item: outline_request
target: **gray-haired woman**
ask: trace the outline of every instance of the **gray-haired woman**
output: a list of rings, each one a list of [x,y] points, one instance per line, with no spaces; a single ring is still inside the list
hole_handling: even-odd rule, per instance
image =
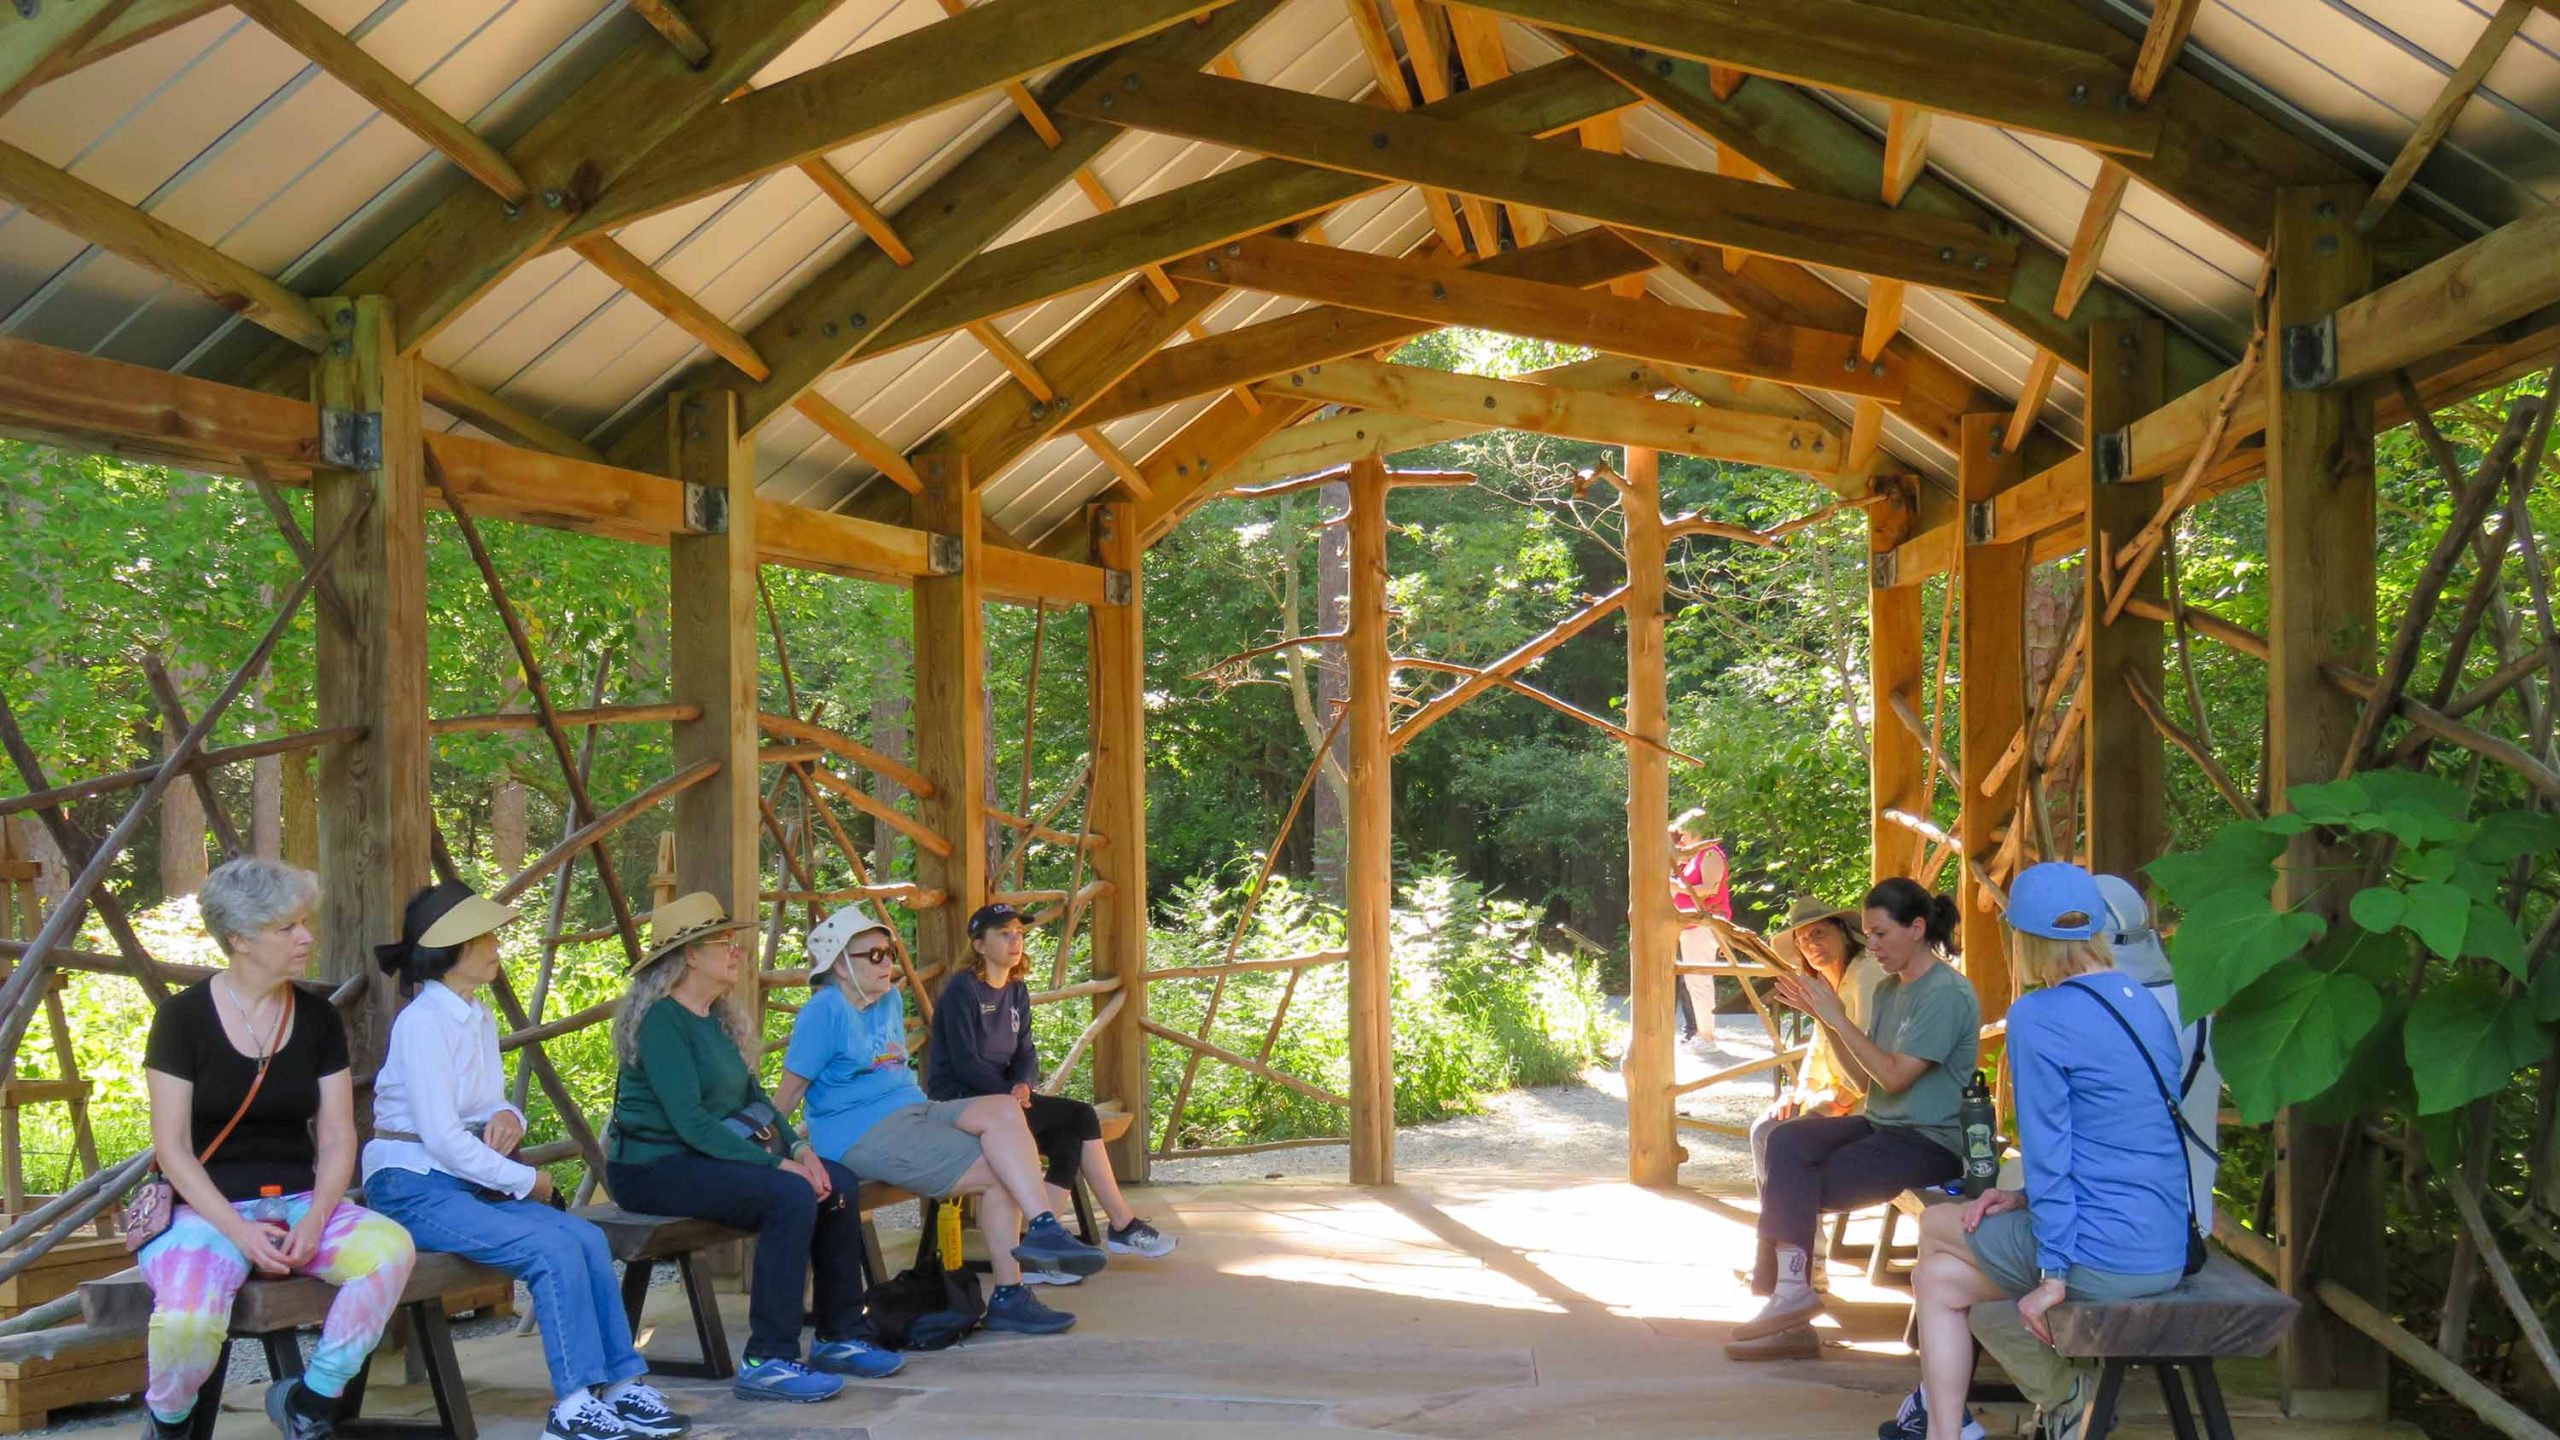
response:
[[[411,1236],[394,1221],[344,1201],[358,1155],[348,1044],[340,1019],[324,998],[298,997],[292,982],[306,970],[314,940],[305,922],[318,887],[307,871],[246,857],[213,870],[198,894],[204,925],[228,956],[227,968],[169,998],[154,1015],[145,1054],[155,1156],[177,1199],[170,1223],[137,1257],[154,1296],[145,1397],[152,1436],[183,1435],[213,1371],[227,1333],[233,1298],[250,1273],[311,1275],[339,1287],[304,1377],[270,1386],[267,1414],[289,1440],[322,1440],[334,1434],[340,1397],[381,1338],[415,1261]]]

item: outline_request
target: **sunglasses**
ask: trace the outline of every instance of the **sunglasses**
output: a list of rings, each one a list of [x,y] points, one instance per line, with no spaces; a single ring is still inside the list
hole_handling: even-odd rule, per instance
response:
[[[872,947],[859,950],[850,950],[845,953],[845,958],[854,961],[877,964],[889,962],[893,957],[893,951],[887,947]]]

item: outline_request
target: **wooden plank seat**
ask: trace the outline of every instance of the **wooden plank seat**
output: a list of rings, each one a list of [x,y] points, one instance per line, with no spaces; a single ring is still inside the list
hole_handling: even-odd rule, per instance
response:
[[[2084,1433],[2103,1435],[2114,1418],[2126,1372],[2146,1366],[2155,1372],[2177,1440],[2232,1440],[2232,1429],[2213,1365],[2219,1357],[2260,1357],[2272,1351],[2294,1324],[2301,1306],[2230,1256],[2215,1251],[2202,1269],[2165,1293],[2133,1300],[2106,1302],[2066,1301],[2048,1313],[2057,1352],[2067,1357],[2101,1361],[2100,1380]],[[2192,1409],[2185,1388],[2190,1381],[2196,1393]]]
[[[438,1435],[457,1440],[477,1440],[476,1423],[453,1347],[444,1296],[510,1282],[502,1272],[449,1254],[421,1253],[398,1303],[408,1319],[436,1409],[433,1419],[361,1418],[367,1375],[360,1370],[347,1389],[339,1434],[350,1438]],[[233,1343],[244,1337],[262,1343],[271,1374],[280,1379],[298,1377],[304,1369],[296,1332],[323,1324],[337,1287],[311,1277],[253,1277],[237,1292],[229,1332],[195,1406],[189,1433],[192,1440],[210,1440],[217,1416]],[[148,1328],[153,1293],[138,1269],[129,1269],[79,1285],[84,1322],[95,1332],[142,1333]]]
[[[637,1337],[656,1262],[673,1262],[684,1289],[698,1347],[699,1359],[648,1357],[653,1373],[689,1378],[726,1379],[735,1375],[735,1362],[702,1257],[713,1246],[752,1240],[752,1233],[702,1219],[641,1214],[610,1203],[596,1203],[575,1212],[603,1230],[614,1258],[625,1263],[621,1286],[626,1318]],[[862,1266],[866,1285],[878,1281],[882,1271],[869,1216],[880,1208],[916,1199],[909,1191],[877,1182],[864,1182],[856,1200],[863,1222]]]

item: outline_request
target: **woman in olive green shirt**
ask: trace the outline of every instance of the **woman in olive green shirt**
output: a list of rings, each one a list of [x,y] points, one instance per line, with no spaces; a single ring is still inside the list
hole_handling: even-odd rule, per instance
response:
[[[762,1048],[751,1010],[735,997],[744,958],[737,931],[713,895],[698,893],[679,898],[652,915],[650,945],[636,968],[615,1035],[620,1068],[606,1176],[613,1197],[631,1212],[705,1219],[756,1233],[748,1336],[734,1390],[741,1398],[806,1402],[827,1399],[841,1391],[844,1375],[872,1378],[896,1372],[903,1359],[867,1343],[861,1312],[863,1256],[854,1174],[816,1154],[771,1104],[752,1067]],[[801,1352],[802,1304],[813,1271],[818,1340],[804,1365]],[[749,1132],[765,1126],[776,1139],[772,1149]]]

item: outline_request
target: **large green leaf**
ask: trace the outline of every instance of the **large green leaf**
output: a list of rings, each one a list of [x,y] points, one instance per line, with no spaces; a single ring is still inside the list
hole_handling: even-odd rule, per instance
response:
[[[2288,809],[2318,824],[2343,826],[2374,808],[2373,799],[2362,775],[2338,781],[2294,786],[2285,792],[2285,801]]]
[[[2349,914],[2356,924],[2367,931],[2379,934],[2389,932],[2401,925],[2407,916],[2408,907],[2406,894],[2394,886],[2383,884],[2369,887],[2358,892],[2350,901]]]
[[[2183,1012],[2189,1021],[2220,1009],[2269,970],[2321,936],[2326,922],[2317,915],[2277,909],[2260,892],[2230,890],[2213,894],[2189,909],[2169,944]]]
[[[2165,855],[2145,868],[2168,899],[2189,912],[2213,895],[2235,891],[2253,893],[2263,901],[2275,884],[2274,860],[2285,851],[2287,840],[2247,821],[2222,826],[2201,850]]]
[[[2462,823],[2470,802],[2463,787],[2443,777],[2425,772],[2382,768],[2355,776],[2369,798],[2367,808],[2388,817],[2398,815],[2422,817],[2432,822]]]
[[[2435,954],[2449,959],[2460,957],[2471,914],[2472,897],[2460,887],[2444,882],[2424,882],[2410,886],[2406,893],[2407,911],[2404,921]]]
[[[2560,962],[2547,961],[2538,967],[2532,979],[2528,992],[2536,1019],[2546,1024],[2560,1023]]]
[[[2348,1124],[2378,1113],[2406,1109],[2414,1104],[2415,1088],[2405,1056],[2404,1032],[2406,1012],[2390,1008],[2356,1045],[2338,1081],[2320,1095],[2301,1104],[2308,1117],[2321,1123]]]
[[[2517,1069],[2540,1060],[2550,1052],[2550,1034],[2537,1023],[2529,1004],[2474,976],[2443,978],[2427,986],[2410,1010],[2405,1039],[2407,1056],[2416,1081],[2420,1113],[2442,1113],[2505,1088]]]
[[[2474,902],[2462,950],[2463,957],[2487,959],[2497,964],[2519,980],[2528,978],[2526,953],[2523,938],[2502,910]]]
[[[2560,853],[2560,817],[2529,811],[2505,811],[2482,817],[2464,850],[2471,858],[2492,866],[2504,865],[2521,855]]]
[[[2285,1106],[2319,1097],[2338,1081],[2361,1040],[2382,1017],[2383,999],[2373,985],[2354,973],[2329,973],[2289,960],[2276,966],[2230,1003],[2215,1028],[2215,1054],[2246,1123],[2268,1122]]]
[[[2406,968],[2412,947],[2405,932],[2396,929],[2379,934],[2351,924],[2333,927],[2303,956],[2304,962],[2325,972],[2355,973],[2382,988],[2398,984]]]

